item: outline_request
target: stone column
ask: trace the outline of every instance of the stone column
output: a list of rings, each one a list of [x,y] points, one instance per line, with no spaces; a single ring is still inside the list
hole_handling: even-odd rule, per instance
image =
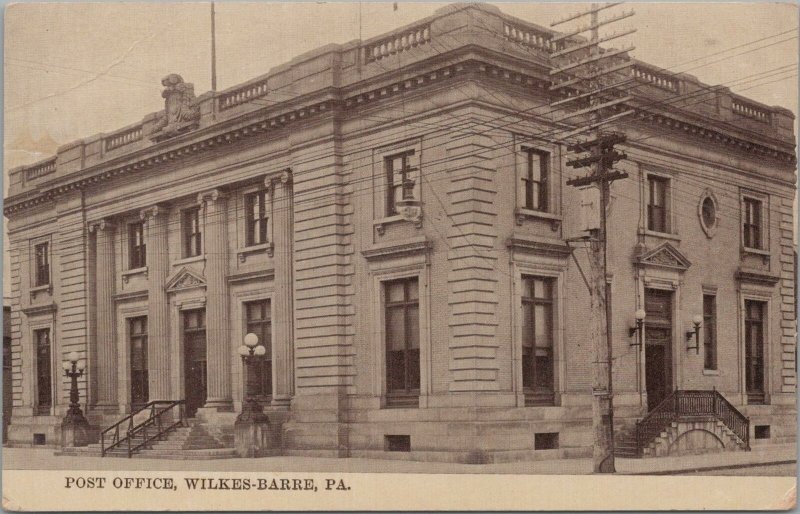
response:
[[[220,410],[232,410],[231,381],[231,369],[230,358],[232,349],[228,319],[228,294],[226,280],[228,262],[227,213],[227,202],[225,197],[218,189],[198,194],[198,201],[203,205],[205,222],[204,227],[204,244],[206,264],[206,285],[207,363],[207,380],[208,386],[206,408],[216,408]]]
[[[116,411],[118,399],[117,360],[118,362],[116,335],[115,308],[113,300],[116,278],[114,237],[115,233],[115,226],[109,219],[89,224],[89,231],[95,233],[95,261],[96,321],[96,358],[97,386],[96,407],[101,410]]]
[[[140,217],[145,223],[146,257],[148,284],[148,354],[149,400],[175,400],[171,387],[170,348],[169,333],[169,304],[165,289],[165,284],[169,273],[168,234],[168,211],[162,204],[141,210]]]
[[[272,220],[274,252],[274,317],[272,330],[273,336],[273,405],[289,405],[294,389],[293,314],[293,214],[292,181],[291,170],[288,169],[281,174],[279,179],[271,181],[272,188]]]

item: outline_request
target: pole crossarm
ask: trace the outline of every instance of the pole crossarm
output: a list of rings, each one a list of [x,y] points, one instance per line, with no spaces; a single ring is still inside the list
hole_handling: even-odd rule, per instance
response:
[[[550,71],[550,75],[556,75],[572,69],[587,65],[604,59],[627,53],[634,50],[636,46],[628,46],[628,47],[621,49],[610,51],[575,62],[559,68],[556,68]]]
[[[580,76],[557,83],[550,86],[549,90],[553,91],[582,82],[594,80],[602,76],[619,71],[632,66],[634,62],[630,61],[618,65],[612,66],[585,76]]]
[[[578,128],[572,131],[567,133],[562,136],[563,139],[568,139],[577,135],[597,128],[606,124],[611,123],[620,119],[635,112],[636,111],[632,109],[627,111],[608,117],[603,120],[596,122],[584,127]]]
[[[585,11],[574,14],[560,20],[551,23],[550,26],[553,27],[576,19],[599,12],[603,10],[611,8],[621,4],[624,2],[612,2],[614,3],[609,3],[598,6]]]
[[[635,14],[634,11],[628,11],[622,13],[619,15],[606,19],[575,30],[569,33],[562,34],[551,39],[551,42],[554,43],[577,35],[591,30],[595,30],[602,26],[624,19],[631,17]]]
[[[576,46],[563,49],[552,53],[550,58],[555,58],[594,46],[598,44],[620,38],[637,32],[637,29],[630,29],[620,33],[615,33],[601,38],[596,41],[590,41]]]

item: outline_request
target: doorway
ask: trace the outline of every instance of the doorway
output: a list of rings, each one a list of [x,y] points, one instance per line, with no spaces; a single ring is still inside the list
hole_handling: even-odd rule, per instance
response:
[[[186,417],[194,417],[198,408],[202,407],[205,403],[207,398],[206,330],[204,309],[183,311],[184,371],[185,410]]]
[[[652,289],[645,289],[645,309],[646,313],[645,334],[645,384],[647,395],[648,412],[652,410],[666,398],[672,391],[672,292]]]

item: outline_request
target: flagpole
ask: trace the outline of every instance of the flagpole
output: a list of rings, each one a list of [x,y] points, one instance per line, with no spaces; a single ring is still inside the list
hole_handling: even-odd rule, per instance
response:
[[[216,64],[216,55],[215,32],[215,6],[214,2],[211,2],[211,88],[213,92],[217,92]]]

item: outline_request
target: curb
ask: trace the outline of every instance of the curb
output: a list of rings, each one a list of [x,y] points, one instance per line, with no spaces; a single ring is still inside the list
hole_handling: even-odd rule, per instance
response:
[[[797,459],[792,459],[786,460],[769,461],[753,463],[748,463],[714,466],[689,468],[672,470],[664,470],[648,472],[641,472],[621,473],[628,475],[664,475],[687,474],[696,472],[746,468],[790,464],[796,463]]]

